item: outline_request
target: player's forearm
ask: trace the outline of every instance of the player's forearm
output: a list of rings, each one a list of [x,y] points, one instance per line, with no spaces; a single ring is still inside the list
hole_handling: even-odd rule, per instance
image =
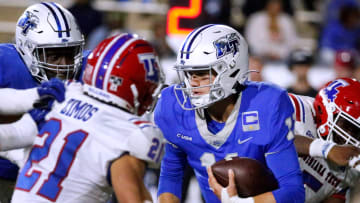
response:
[[[33,108],[33,103],[34,103],[36,99],[40,99],[36,88],[34,88],[23,90],[19,90],[8,88],[0,88],[0,94],[2,99],[0,101],[0,114],[11,115],[16,114],[20,114],[24,113]]]
[[[35,122],[34,122],[29,114],[25,114],[20,120],[10,124],[0,124],[0,151],[10,150],[15,149],[17,149],[30,146],[32,145],[38,131],[37,132],[37,127]]]
[[[305,156],[309,155],[309,149],[310,145],[313,140],[311,138],[299,135],[295,135],[294,143],[295,145],[296,150],[298,154],[298,155],[302,155]]]
[[[274,196],[272,192],[268,192],[261,194],[253,197],[254,201],[254,203],[265,203],[263,202],[270,203],[276,203],[275,197]]]
[[[159,203],[178,203],[180,202],[179,198],[171,193],[164,193],[160,195],[158,199]]]
[[[111,168],[111,177],[112,185],[118,201],[121,202],[138,203],[143,202],[146,200],[151,200],[151,197],[148,192],[143,183],[143,177],[145,166],[144,162],[133,157],[128,155],[125,155],[120,158],[112,163]]]

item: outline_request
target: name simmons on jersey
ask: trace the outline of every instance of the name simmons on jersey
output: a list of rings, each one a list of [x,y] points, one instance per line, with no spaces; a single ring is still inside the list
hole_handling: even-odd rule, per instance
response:
[[[84,122],[88,120],[98,111],[98,107],[93,106],[93,105],[83,101],[75,99],[74,100],[73,98],[69,100],[65,106],[60,112],[62,114],[66,116],[71,117]]]

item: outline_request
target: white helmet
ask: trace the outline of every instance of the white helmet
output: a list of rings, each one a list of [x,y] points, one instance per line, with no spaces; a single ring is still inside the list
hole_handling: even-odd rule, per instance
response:
[[[62,79],[71,79],[81,67],[82,53],[84,42],[83,36],[80,31],[75,19],[71,13],[60,5],[53,2],[43,2],[41,3],[35,4],[27,8],[17,22],[16,31],[16,47],[22,58],[33,76],[40,82],[45,81],[51,78],[51,72],[55,77],[59,77]],[[60,49],[69,57],[74,60],[66,65],[52,64],[47,61],[46,53],[50,50],[56,51]],[[65,78],[60,77],[65,75]]]
[[[175,94],[180,105],[186,110],[190,110],[202,108],[206,108],[210,105],[231,95],[238,92],[239,86],[248,80],[248,46],[241,34],[231,27],[224,25],[209,24],[196,29],[188,35],[182,45],[177,57],[177,61],[175,66],[181,83],[175,87]],[[190,71],[197,71],[200,70],[209,70],[210,78],[213,71],[217,74],[213,83],[209,85],[197,87],[190,86]],[[210,87],[209,94],[199,95],[193,95],[193,90],[197,88]],[[184,100],[180,99],[179,92],[182,92],[182,97]],[[190,100],[190,106],[188,103]]]

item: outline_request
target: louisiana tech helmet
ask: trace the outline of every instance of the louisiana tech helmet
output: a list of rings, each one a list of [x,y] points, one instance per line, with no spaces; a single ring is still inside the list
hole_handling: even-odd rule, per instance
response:
[[[315,99],[314,106],[316,113],[317,132],[321,138],[341,144],[350,144],[360,147],[360,82],[354,79],[346,78],[340,78],[329,82],[320,90]]]
[[[84,90],[87,94],[105,102],[112,104],[134,114],[141,115],[151,107],[160,92],[164,79],[159,64],[157,55],[150,43],[140,38],[136,35],[125,33],[108,38],[102,41],[92,52],[89,56],[83,77],[84,85]]]

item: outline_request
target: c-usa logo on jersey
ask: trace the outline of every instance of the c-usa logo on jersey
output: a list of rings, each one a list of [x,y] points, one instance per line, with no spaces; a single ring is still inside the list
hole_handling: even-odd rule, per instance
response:
[[[217,40],[213,43],[216,49],[217,58],[220,58],[226,55],[231,53],[234,55],[238,52],[238,48],[240,41],[241,40],[237,37],[236,33],[231,33]]]
[[[346,81],[339,79],[334,81],[324,89],[324,93],[326,94],[328,99],[332,102],[334,102],[335,99],[339,91],[336,89],[339,87],[344,87],[348,85],[348,83]]]
[[[39,22],[39,18],[32,13],[28,11],[27,11],[24,16],[20,19],[18,24],[17,26],[21,27],[23,29],[22,32],[23,35],[27,35],[28,31],[36,28]]]

